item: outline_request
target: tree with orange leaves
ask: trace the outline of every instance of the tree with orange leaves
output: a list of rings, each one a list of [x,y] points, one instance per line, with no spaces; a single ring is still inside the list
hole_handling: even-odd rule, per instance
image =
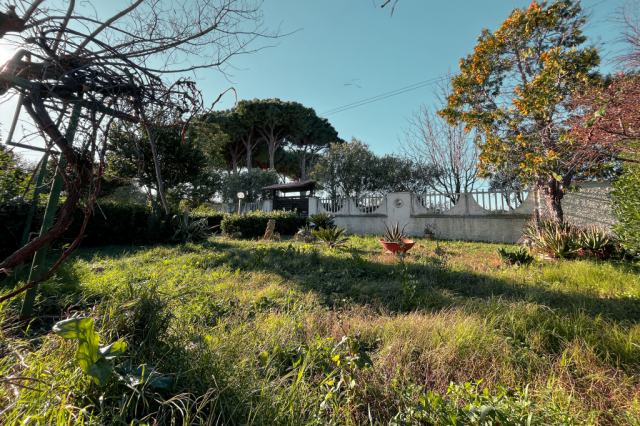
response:
[[[579,83],[595,78],[594,69],[600,62],[596,47],[581,47],[587,42],[582,30],[587,20],[578,2],[562,0],[551,4],[534,2],[526,9],[515,9],[494,34],[487,29],[483,30],[473,53],[460,60],[460,73],[452,79],[453,93],[448,99],[448,105],[439,112],[453,124],[464,123],[466,131],[474,129],[480,136],[476,139],[480,149],[480,176],[487,177],[496,172],[515,172],[522,182],[537,187],[545,198],[547,215],[558,221],[563,221],[562,198],[576,176],[584,169],[574,158],[576,153],[566,132],[568,112],[566,102]]]

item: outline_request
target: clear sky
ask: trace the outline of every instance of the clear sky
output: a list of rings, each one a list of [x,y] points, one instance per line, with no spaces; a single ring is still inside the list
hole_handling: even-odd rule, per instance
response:
[[[232,86],[237,90],[239,99],[272,98],[299,102],[314,109],[329,119],[344,140],[353,136],[367,143],[379,154],[395,152],[407,118],[424,103],[433,103],[432,86],[426,86],[375,102],[333,114],[323,114],[333,109],[432,79],[450,71],[457,72],[459,59],[472,51],[482,28],[497,29],[514,7],[526,7],[530,1],[484,0],[400,0],[392,17],[388,7],[380,9],[381,0],[266,0],[263,5],[266,27],[294,33],[280,39],[260,42],[255,47],[269,43],[278,45],[249,55],[231,58],[228,79],[216,71],[203,71],[198,74],[198,85],[208,103],[213,102],[222,91]],[[621,3],[617,0],[584,0],[581,5],[591,11],[592,17],[587,34],[593,43],[610,41],[618,35],[618,29],[607,20]],[[5,102],[0,108],[1,133],[4,141],[15,107],[15,102]],[[219,109],[233,106],[234,95],[228,94],[218,104]],[[109,4],[124,3],[116,0]]]

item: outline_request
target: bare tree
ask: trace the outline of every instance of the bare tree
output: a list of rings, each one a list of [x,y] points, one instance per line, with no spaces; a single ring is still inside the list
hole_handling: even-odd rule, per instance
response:
[[[619,51],[619,55],[615,58],[615,62],[624,69],[633,70],[640,68],[640,0],[635,0],[628,2],[624,2],[621,6],[616,9],[613,19],[620,27],[621,32],[618,41],[622,43],[624,47]]]
[[[472,190],[478,179],[478,151],[472,135],[466,132],[463,125],[453,126],[449,125],[446,120],[438,115],[436,107],[423,105],[408,120],[409,126],[404,129],[404,137],[400,139],[400,153],[414,162],[435,171],[432,179],[427,181],[432,190],[449,198],[453,203],[457,203],[459,193]],[[450,77],[442,80],[438,87],[434,92],[440,103],[447,98]]]
[[[61,152],[60,156],[51,155],[63,177],[67,193],[66,201],[58,213],[58,219],[46,233],[28,243],[0,263],[0,271],[8,273],[30,256],[56,239],[72,223],[74,209],[82,209],[85,219],[79,236],[52,269],[24,287],[2,297],[1,301],[32,287],[53,272],[79,242],[93,208],[103,171],[106,142],[110,130],[118,120],[139,123],[147,134],[155,162],[160,194],[164,205],[167,209],[154,139],[154,128],[181,126],[183,137],[191,115],[204,111],[203,99],[192,81],[182,78],[166,79],[170,73],[191,72],[204,68],[215,68],[224,72],[225,62],[234,55],[252,52],[248,46],[255,38],[278,35],[266,33],[261,27],[260,1],[224,0],[195,0],[188,2],[165,0],[133,0],[129,6],[109,17],[83,15],[75,0],[70,0],[66,8],[60,8],[53,0],[50,7],[44,0],[18,0],[17,4],[8,6],[6,12],[0,12],[0,37],[16,46],[16,54],[0,70],[0,96],[19,96],[23,106],[50,149],[53,145]],[[175,123],[161,126],[151,121],[160,111],[175,118]]]

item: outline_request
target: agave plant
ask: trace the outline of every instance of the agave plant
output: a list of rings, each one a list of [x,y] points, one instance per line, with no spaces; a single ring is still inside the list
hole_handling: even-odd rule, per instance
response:
[[[316,229],[321,228],[327,229],[334,226],[334,217],[330,213],[326,212],[319,214],[311,215],[309,221]]]
[[[504,248],[500,248],[496,251],[502,260],[511,264],[519,264],[524,265],[528,264],[532,262],[534,258],[529,254],[528,250],[524,247],[520,247],[512,251],[508,251]]]
[[[183,216],[174,215],[173,219],[176,224],[176,230],[174,234],[171,238],[172,241],[191,242],[201,241],[206,240],[210,233],[207,232],[217,227],[207,227],[207,218],[198,219],[194,216],[190,216],[186,210]]]
[[[301,227],[295,235],[295,238],[300,241],[307,242],[312,242],[315,238],[313,231],[312,227],[311,229],[307,224],[307,226]]]
[[[596,252],[596,251],[600,251],[605,249],[611,245],[612,241],[610,237],[605,230],[600,228],[596,226],[587,226],[580,230],[580,237],[582,248]]]
[[[558,222],[551,219],[541,219],[539,231],[534,220],[529,221],[523,228],[523,233],[531,243],[532,247],[539,251],[558,258],[565,258],[574,256],[582,247],[581,240],[581,230],[570,222]]]
[[[342,236],[347,229],[336,226],[329,228],[318,228],[313,230],[313,234],[320,240],[324,242],[326,246],[331,248],[345,244],[349,239]]]
[[[558,227],[556,228],[543,229],[539,236],[538,248],[550,255],[559,258],[567,258],[572,257],[581,249],[580,238],[574,229],[564,229],[564,227]]]
[[[385,237],[383,241],[393,243],[402,243],[405,236],[404,234],[404,230],[407,225],[405,225],[400,231],[399,226],[399,220],[396,224],[389,227],[386,222],[383,222],[385,229]]]

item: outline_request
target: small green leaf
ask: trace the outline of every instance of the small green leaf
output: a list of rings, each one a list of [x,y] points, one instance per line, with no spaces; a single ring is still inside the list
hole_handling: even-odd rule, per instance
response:
[[[605,106],[602,107],[594,113],[594,117],[600,117],[605,115],[607,111],[607,107]]]
[[[119,356],[123,355],[126,349],[127,344],[124,342],[117,342],[107,346],[101,346],[98,351],[99,355],[103,357],[104,359],[109,360],[115,359]]]
[[[480,415],[482,421],[485,421],[487,416],[495,411],[494,407],[490,406],[483,406]]]
[[[107,361],[101,357],[97,362],[90,365],[87,368],[86,374],[94,378],[95,382],[101,387],[107,384],[111,374],[112,369],[112,365]]]
[[[65,339],[80,339],[83,334],[89,329],[93,331],[93,318],[88,318],[84,317],[82,318],[74,318],[58,322],[54,325],[53,330],[56,334]]]
[[[140,385],[151,386],[157,388],[170,389],[172,384],[172,378],[163,375],[156,371],[154,367],[145,364],[141,365],[134,369],[131,368],[131,365],[129,360],[117,367],[118,375],[118,380],[122,381],[133,387]]]

